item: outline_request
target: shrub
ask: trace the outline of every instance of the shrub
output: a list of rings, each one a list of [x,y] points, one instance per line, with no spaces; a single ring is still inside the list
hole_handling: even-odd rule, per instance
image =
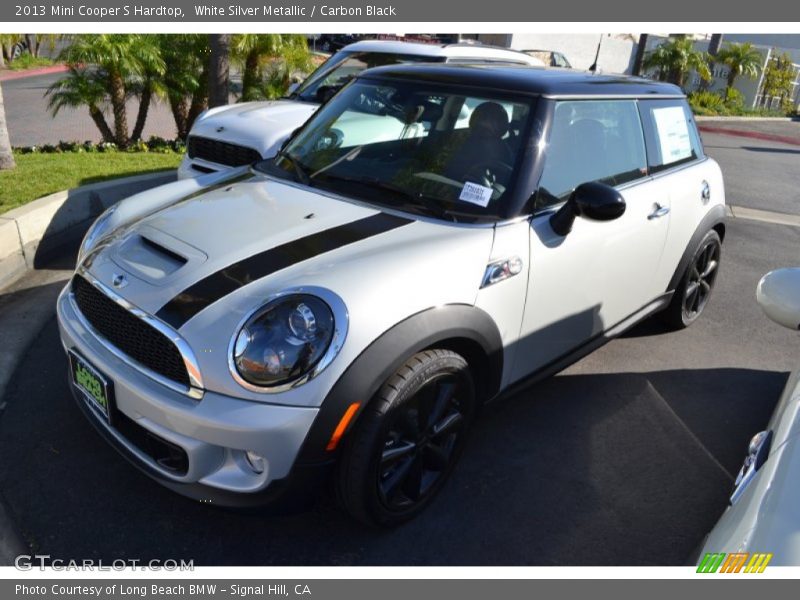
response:
[[[738,90],[734,88],[726,88],[724,103],[727,108],[736,111],[741,111],[744,107],[744,95]]]
[[[724,108],[725,103],[722,97],[717,93],[705,90],[690,93],[689,98],[690,105],[694,109],[706,109],[712,111],[718,111]]]
[[[95,143],[87,140],[82,143],[71,141],[61,141],[56,144],[50,144],[15,147],[13,151],[21,154],[50,153],[108,153],[120,151],[116,144],[108,142]],[[185,151],[185,144],[181,139],[169,140],[154,136],[147,142],[140,140],[124,150],[133,153],[154,152],[165,154],[175,153],[180,154]]]

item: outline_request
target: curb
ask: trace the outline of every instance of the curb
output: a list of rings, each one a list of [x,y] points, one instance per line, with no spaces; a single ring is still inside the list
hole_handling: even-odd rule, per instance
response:
[[[706,116],[698,115],[693,118],[698,122],[793,122],[800,121],[800,117],[769,117],[747,116]]]
[[[18,71],[10,70],[0,72],[0,82],[56,73],[69,71],[67,65],[54,65],[52,66]]]
[[[800,138],[776,135],[738,129],[725,127],[719,127],[702,123],[698,123],[698,127],[701,132],[713,133],[732,136],[749,138],[775,142],[796,146],[800,146]]]
[[[55,193],[0,215],[0,288],[7,286],[29,270],[41,265],[46,260],[53,257],[67,245],[80,239],[93,220],[108,207],[127,197],[144,190],[174,181],[177,171],[171,170],[118,179],[80,187]]]

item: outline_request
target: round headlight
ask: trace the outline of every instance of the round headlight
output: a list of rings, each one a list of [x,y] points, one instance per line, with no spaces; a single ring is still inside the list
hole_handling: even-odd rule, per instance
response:
[[[291,294],[279,298],[267,304],[248,319],[237,333],[232,350],[232,359],[237,373],[246,382],[252,385],[266,388],[291,382],[309,373],[326,354],[333,338],[335,330],[332,310],[321,298],[307,294]]]

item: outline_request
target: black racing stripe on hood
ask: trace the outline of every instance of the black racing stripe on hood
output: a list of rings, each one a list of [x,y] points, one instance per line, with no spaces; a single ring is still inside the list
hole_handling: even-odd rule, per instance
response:
[[[409,224],[414,220],[382,213],[315,233],[262,252],[228,266],[202,279],[173,298],[156,313],[157,317],[177,330],[194,316],[212,304],[241,287],[293,265],[339,248]]]

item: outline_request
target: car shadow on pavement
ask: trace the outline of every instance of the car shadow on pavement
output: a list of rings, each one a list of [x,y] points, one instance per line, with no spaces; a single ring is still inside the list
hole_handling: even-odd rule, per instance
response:
[[[149,480],[104,443],[74,405],[66,383],[66,363],[53,319],[35,341],[7,390],[8,407],[0,422],[0,487],[19,520],[19,526],[32,549],[62,559],[96,558],[109,562],[117,558],[194,560],[197,565],[682,565],[725,508],[734,473],[751,434],[764,427],[788,374],[744,369],[711,369],[593,375],[561,375],[484,408],[461,463],[438,499],[416,520],[393,531],[379,531],[362,527],[343,515],[326,495],[308,512],[278,516],[233,512],[191,502]]]
[[[769,153],[792,154],[800,154],[800,149],[781,148],[771,147],[763,147],[745,146],[741,146],[741,149],[754,152]]]

